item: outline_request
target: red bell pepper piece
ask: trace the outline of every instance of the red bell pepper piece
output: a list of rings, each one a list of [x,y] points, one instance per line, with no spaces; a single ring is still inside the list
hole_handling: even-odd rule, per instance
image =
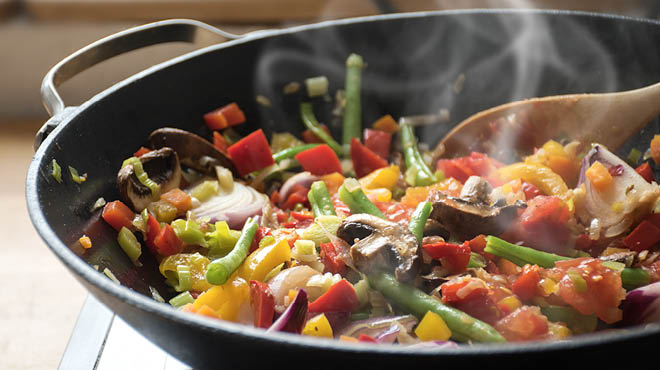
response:
[[[649,163],[650,162],[645,162],[639,166],[635,169],[636,172],[643,177],[646,181],[650,183],[654,181],[655,181],[653,171]]]
[[[542,194],[540,190],[534,185],[530,183],[523,181],[522,184],[522,189],[526,200],[530,200],[535,197]]]
[[[117,200],[106,204],[103,210],[102,217],[106,222],[112,226],[115,230],[120,231],[122,227],[133,228],[132,222],[135,216],[132,210],[121,201]]]
[[[231,103],[227,105],[205,114],[204,119],[208,127],[212,130],[220,130],[231,126],[235,126],[246,121],[245,116],[236,103]]]
[[[538,284],[540,280],[539,269],[538,265],[525,265],[521,274],[515,280],[512,285],[512,289],[515,294],[523,300],[528,300],[532,298],[537,295],[538,291]]]
[[[160,224],[153,215],[149,214],[149,217],[147,223],[146,244],[149,249],[152,253],[157,254],[158,250],[155,245],[154,242],[161,230],[161,226]]]
[[[378,341],[374,338],[366,334],[362,333],[361,333],[358,338],[358,342],[378,343]]]
[[[496,160],[478,152],[473,152],[468,156],[451,159],[442,159],[437,162],[436,168],[442,171],[446,177],[452,177],[463,183],[471,176],[475,175],[483,177],[490,182],[492,186],[497,186],[501,185],[501,181],[499,180],[495,171],[503,165]]]
[[[338,274],[343,275],[346,269],[345,262],[341,259],[339,257],[334,245],[331,243],[321,243],[321,255],[322,261],[325,267],[324,272],[329,272],[333,274]]]
[[[540,231],[541,232],[545,230],[550,231],[563,231],[567,224],[570,216],[568,208],[559,198],[552,196],[536,196],[529,202],[527,207],[520,217],[521,226],[527,231],[532,232]]]
[[[390,152],[390,148],[392,136],[390,133],[383,131],[371,129],[364,129],[364,145],[382,158],[388,160]]]
[[[636,251],[648,250],[660,241],[660,229],[651,222],[647,220],[644,220],[623,240],[623,244],[630,249]]]
[[[307,143],[324,143],[324,141],[314,134],[311,130],[307,129],[308,130],[303,131],[301,136],[302,136],[303,141]],[[330,135],[330,131],[326,125],[322,124],[320,126],[322,130],[326,132],[329,136]]]
[[[341,173],[342,171],[341,165],[336,153],[326,144],[323,144],[299,153],[294,158],[300,163],[304,170],[318,176],[329,174],[335,172]]]
[[[357,177],[363,177],[376,170],[387,166],[388,162],[370,149],[361,143],[356,137],[351,140],[350,153],[354,169]]]
[[[227,151],[238,171],[242,177],[250,173],[267,167],[275,163],[266,137],[262,129],[259,129],[239,141],[233,145],[229,147]]]
[[[142,146],[132,155],[139,158],[141,156],[151,151],[152,150],[143,146]]]
[[[272,236],[271,228],[260,226],[257,230],[251,244],[249,251],[249,253],[251,253],[257,249],[261,240],[265,237],[268,236]]]
[[[450,273],[454,274],[465,270],[469,262],[471,250],[470,251],[469,242],[466,242],[460,245],[444,242],[436,242],[438,243],[424,244],[423,248],[432,258],[441,260],[443,266],[448,269]]]
[[[164,256],[168,256],[176,254],[181,252],[183,244],[183,242],[179,239],[174,230],[169,224],[166,224],[160,231],[154,240],[154,245],[160,255]]]
[[[299,221],[313,220],[315,217],[313,213],[311,212],[297,212],[293,211],[289,213],[291,217]]]
[[[250,282],[250,291],[251,299],[254,315],[254,327],[265,328],[270,327],[273,321],[275,310],[274,311],[275,306],[274,297],[270,289],[268,284],[260,281],[252,280]]]
[[[213,143],[216,148],[220,151],[226,154],[229,146],[225,139],[218,131],[214,131],[213,134]]]
[[[313,313],[320,312],[331,312],[335,311],[348,312],[352,312],[358,309],[360,305],[358,298],[353,285],[344,279],[334,284],[322,295],[314,301],[309,304],[308,311]]]
[[[464,183],[471,176],[475,174],[472,170],[462,158],[458,158],[456,159],[439,159],[436,165],[436,168],[444,173],[445,177],[451,177],[457,180],[462,183]]]
[[[297,184],[293,186],[293,187],[288,197],[281,205],[281,209],[293,209],[296,204],[300,203],[305,204],[309,204],[307,195],[309,191],[309,189],[301,185]]]

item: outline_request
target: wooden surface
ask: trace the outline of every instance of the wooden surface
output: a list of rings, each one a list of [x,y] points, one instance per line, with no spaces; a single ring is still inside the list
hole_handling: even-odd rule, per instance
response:
[[[34,229],[28,217],[24,192],[26,172],[33,153],[32,144],[34,133],[41,122],[0,122],[0,169],[2,176],[0,183],[0,203],[2,207],[0,214],[0,234],[2,238],[0,249],[0,280],[2,284],[0,291],[0,369],[42,370],[56,369],[66,345],[85,297],[86,292],[46,246]]]

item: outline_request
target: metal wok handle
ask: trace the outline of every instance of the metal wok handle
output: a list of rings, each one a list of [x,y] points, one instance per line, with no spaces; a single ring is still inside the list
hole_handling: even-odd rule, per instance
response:
[[[65,58],[53,67],[45,76],[42,82],[41,89],[42,102],[52,118],[44,124],[35,137],[34,147],[35,151],[51,131],[66,117],[68,112],[74,111],[72,107],[66,107],[56,88],[79,73],[101,62],[121,54],[151,45],[170,42],[195,42],[203,34],[209,34],[232,40],[241,38],[246,35],[238,35],[223,31],[208,24],[194,20],[182,19],[173,19],[142,25],[119,32],[99,40],[79,50]]]

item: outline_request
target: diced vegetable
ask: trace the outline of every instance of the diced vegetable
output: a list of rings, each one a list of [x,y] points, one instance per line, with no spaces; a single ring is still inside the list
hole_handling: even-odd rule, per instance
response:
[[[179,214],[184,214],[192,208],[192,198],[186,193],[178,188],[175,188],[161,195],[161,199],[167,201],[177,208]]]
[[[123,228],[121,227],[132,228],[132,222],[135,216],[132,210],[121,201],[117,200],[106,204],[103,209],[102,218],[116,230],[119,231]]]
[[[399,128],[396,122],[391,115],[387,114],[379,118],[372,126],[375,130],[379,130],[394,135],[399,129]]]
[[[228,153],[227,152],[229,145],[223,135],[222,135],[217,131],[213,131],[213,144],[215,148],[224,153]]]
[[[267,328],[272,324],[275,312],[274,298],[269,286],[265,283],[260,281],[250,280],[250,290],[251,302],[254,312],[254,327]]]
[[[630,249],[636,251],[648,250],[656,244],[660,242],[660,229],[652,223],[646,220],[644,220],[623,240],[623,244]]]
[[[208,282],[214,285],[221,285],[225,283],[233,272],[239,268],[247,256],[249,249],[258,227],[257,221],[249,217],[244,226],[241,235],[233,249],[225,256],[215,260],[210,263],[207,269],[206,276]]]
[[[611,185],[613,181],[612,177],[608,170],[603,164],[596,160],[586,171],[586,176],[591,182],[598,190],[603,191],[607,189]]]
[[[336,172],[342,172],[341,164],[340,164],[339,159],[334,151],[327,144],[322,144],[303,151],[295,155],[295,159],[300,163],[304,170],[318,176],[329,174]]]
[[[147,153],[151,151],[152,150],[143,146],[141,146],[133,155],[134,157],[138,157],[138,158]]]
[[[170,225],[166,224],[160,231],[153,241],[153,243],[158,253],[163,256],[170,256],[181,252],[183,243],[177,236],[174,230]]]
[[[521,163],[517,163],[498,169],[499,174],[506,181],[520,179],[537,187],[544,195],[554,195],[563,199],[568,196],[568,188],[563,179],[549,168],[541,165]]]
[[[141,254],[141,246],[133,232],[126,227],[122,227],[119,232],[117,240],[119,244],[131,261],[135,264],[139,264],[138,260]]]
[[[58,183],[62,183],[61,171],[61,167],[54,158],[51,163],[51,175]]]
[[[431,341],[435,340],[446,341],[451,337],[451,331],[441,316],[434,312],[428,311],[424,316],[416,328],[415,333],[420,340],[425,341]]]
[[[333,331],[329,321],[323,313],[308,320],[305,326],[302,331],[303,336],[304,335],[321,337],[332,338],[333,336]]]
[[[432,258],[440,260],[444,267],[448,269],[450,273],[454,274],[463,271],[467,268],[471,255],[470,249],[468,243],[458,244],[443,242],[436,242],[438,243],[424,244],[423,248]]]
[[[267,167],[275,163],[266,137],[262,129],[259,129],[239,141],[228,148],[228,152],[241,177],[250,173]]]
[[[389,158],[392,135],[388,132],[372,129],[364,129],[364,145],[382,158],[386,160]]]
[[[307,89],[308,95],[311,98],[325,95],[327,94],[329,82],[326,76],[319,76],[317,77],[308,78],[304,81]]]
[[[379,208],[368,199],[362,190],[358,181],[352,178],[348,178],[340,188],[339,193],[339,197],[350,209],[352,213],[366,213],[383,218],[386,218]]]
[[[638,288],[628,292],[622,305],[623,313],[623,323],[626,325],[635,325],[660,322],[660,281],[655,283]]]
[[[651,156],[656,164],[660,166],[660,135],[654,135],[653,139],[651,140],[650,147],[650,152]]]
[[[350,145],[350,154],[355,172],[358,177],[363,177],[380,168],[387,167],[388,165],[387,161],[379,156],[360,142],[357,138],[352,138]]]
[[[169,304],[177,308],[181,307],[185,305],[194,303],[194,299],[190,293],[189,291],[186,291],[181,293],[169,300]]]
[[[655,181],[653,171],[651,167],[648,162],[644,162],[644,163],[637,167],[635,170],[639,175],[643,177],[646,181],[650,183],[654,181]]]
[[[72,166],[68,166],[68,167],[72,180],[77,183],[80,184],[86,181],[87,177],[85,173],[85,175],[79,175],[78,171],[73,167]]]
[[[274,323],[269,327],[268,331],[279,331],[300,334],[303,328],[305,322],[305,318],[307,313],[308,303],[307,293],[303,289],[299,289],[293,301]]]
[[[243,123],[246,119],[244,113],[240,109],[236,103],[231,103],[227,105],[205,114],[204,119],[210,130],[220,130]]]
[[[260,247],[245,258],[238,270],[238,275],[246,280],[250,281],[254,280],[259,281],[263,281],[266,275],[274,268],[280,264],[289,261],[291,249],[286,239],[282,239],[277,242]],[[240,238],[238,243],[240,243]]]
[[[239,316],[239,312],[242,306],[248,302],[250,297],[249,284],[243,279],[239,277],[234,277],[222,285],[214,286],[200,294],[194,303],[194,307],[199,311],[203,306],[207,305],[218,318],[229,321],[238,321]]]
[[[337,311],[348,312],[353,312],[359,308],[360,304],[353,285],[344,279],[343,279],[330,287],[330,289],[313,302],[309,304],[309,312],[333,312]]]

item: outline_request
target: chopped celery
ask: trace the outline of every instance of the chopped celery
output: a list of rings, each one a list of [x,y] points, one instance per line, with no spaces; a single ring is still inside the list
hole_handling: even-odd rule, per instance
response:
[[[212,259],[222,257],[231,251],[236,243],[241,234],[240,231],[230,230],[226,221],[215,222],[215,230],[206,234],[205,238],[209,249],[208,257]]]
[[[178,210],[174,205],[169,202],[162,200],[150,203],[147,207],[148,211],[152,213],[159,222],[168,223],[172,222],[175,218],[178,212]]]
[[[68,166],[68,167],[72,180],[77,183],[80,184],[86,181],[87,177],[87,175],[86,174],[82,175],[80,175],[76,169],[71,166]]]
[[[177,271],[178,283],[174,287],[175,290],[179,292],[183,291],[187,291],[192,288],[191,271],[191,267],[187,265],[177,265]]]
[[[118,235],[118,242],[131,261],[136,265],[140,265],[138,259],[141,254],[141,245],[135,236],[132,231],[125,227],[122,227]]]
[[[369,304],[369,285],[367,280],[363,279],[354,284],[355,291],[358,299],[360,303],[360,307],[364,307],[368,302]]]
[[[181,293],[169,300],[169,304],[177,308],[181,307],[187,304],[193,303],[195,299],[192,296],[189,291],[186,291]]]
[[[330,242],[328,235],[329,234],[335,235],[342,221],[341,217],[325,215],[316,218],[314,223],[304,230],[301,236],[302,239],[313,241],[317,247],[321,245],[319,244]]]
[[[316,97],[326,95],[328,91],[329,82],[326,76],[320,76],[316,77],[309,78],[305,80],[305,84],[307,88],[308,95],[311,99],[311,97]]]
[[[569,270],[567,274],[574,286],[576,291],[579,293],[585,293],[588,289],[586,281],[580,274],[579,272],[575,271],[571,271]]]
[[[219,192],[219,185],[218,181],[214,180],[207,180],[197,185],[190,191],[190,195],[197,199],[201,202],[203,202],[215,195]]]
[[[632,148],[627,158],[628,162],[632,165],[636,165],[639,161],[641,158],[643,154],[642,152],[635,148]]]
[[[156,199],[160,196],[160,185],[154,181],[149,178],[147,173],[143,168],[141,161],[136,157],[131,157],[123,161],[122,168],[129,165],[133,167],[133,171],[140,182],[151,190],[153,199]]]
[[[224,190],[229,193],[233,191],[234,185],[233,175],[230,170],[224,167],[220,166],[215,166],[216,178],[217,176],[219,186]]]
[[[266,275],[263,280],[265,282],[266,282],[272,278],[280,272],[284,266],[284,263],[281,263],[275,267],[269,272]]]
[[[62,183],[61,171],[61,167],[60,166],[54,158],[52,161],[52,166],[51,175],[58,183]]]
[[[208,244],[205,238],[205,234],[201,231],[198,223],[191,219],[186,220],[182,219],[177,219],[172,222],[171,225],[175,232],[178,238],[182,240],[184,243],[202,246],[203,248],[208,248]]]
[[[298,254],[307,255],[311,255],[315,254],[315,250],[316,246],[314,242],[310,240],[305,240],[299,239],[294,242],[294,247],[295,247]]]

